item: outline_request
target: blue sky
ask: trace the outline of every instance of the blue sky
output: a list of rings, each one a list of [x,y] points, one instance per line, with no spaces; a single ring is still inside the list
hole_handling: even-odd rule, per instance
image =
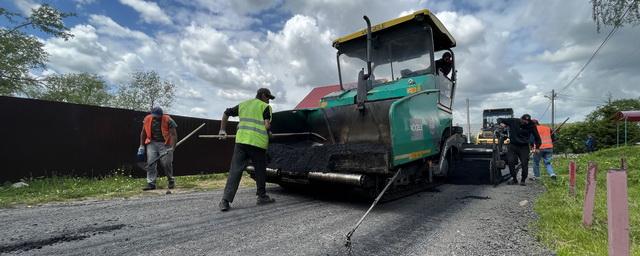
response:
[[[67,42],[38,34],[50,55],[47,69],[36,72],[43,75],[54,73],[89,72],[99,74],[114,86],[126,83],[130,72],[142,70],[155,70],[178,86],[178,97],[170,112],[183,115],[218,118],[224,109],[252,95],[258,87],[270,87],[279,98],[273,103],[276,110],[290,109],[314,87],[336,83],[335,50],[330,46],[333,39],[362,28],[362,15],[367,14],[375,24],[426,7],[437,15],[458,41],[456,51],[459,83],[455,104],[454,121],[462,123],[466,120],[465,99],[470,98],[473,123],[479,122],[481,110],[485,108],[514,107],[516,114],[530,113],[545,122],[549,121],[549,101],[545,96],[553,89],[562,88],[578,71],[606,35],[611,27],[603,27],[602,33],[597,33],[591,17],[591,6],[589,0],[551,1],[437,1],[433,0],[371,1],[360,0],[348,1],[326,0],[301,1],[287,0],[262,1],[184,0],[47,0],[7,0],[2,7],[27,15],[30,8],[45,2],[67,12],[76,12],[77,16],[64,20],[75,37]],[[556,119],[567,117],[579,120],[610,96],[614,98],[640,98],[639,80],[640,58],[637,43],[640,39],[640,27],[625,26],[618,32],[579,78],[558,97]]]
[[[60,10],[66,12],[74,12],[76,15],[65,20],[65,24],[70,27],[88,22],[90,15],[95,14],[107,16],[122,26],[141,31],[148,34],[153,34],[159,31],[169,31],[177,29],[173,26],[169,26],[166,24],[148,23],[140,20],[138,13],[135,9],[128,5],[116,0],[55,0],[41,1],[20,0],[9,2],[6,8],[16,13],[25,14],[26,6],[35,6],[38,4],[48,4],[54,6]],[[274,6],[255,13],[249,13],[249,16],[257,20],[260,23],[250,27],[249,29],[260,32],[272,31],[281,29],[287,19],[291,17],[291,13],[278,8],[283,3],[278,1]],[[187,1],[153,1],[170,16],[179,10],[183,11],[195,12],[198,7],[190,4],[186,4]],[[212,15],[216,15],[223,11],[208,10],[207,12]],[[49,37],[36,31],[30,31],[44,38]],[[5,24],[3,19],[0,24]]]

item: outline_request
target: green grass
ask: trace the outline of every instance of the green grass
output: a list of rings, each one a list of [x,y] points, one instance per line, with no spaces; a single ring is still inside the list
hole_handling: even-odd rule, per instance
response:
[[[101,178],[65,177],[39,178],[25,181],[30,185],[28,187],[14,188],[10,184],[6,184],[0,187],[0,207],[4,208],[19,205],[34,205],[51,202],[90,199],[126,198],[131,197],[150,196],[164,194],[167,183],[165,177],[158,180],[158,189],[154,191],[144,192],[140,189],[146,185],[146,179],[142,178],[133,178],[117,172],[114,175]],[[203,191],[223,188],[227,177],[226,173],[220,174],[210,174],[176,177],[176,182],[177,186],[173,193],[180,193],[194,191]],[[242,179],[241,183],[241,187],[254,186],[254,181],[245,174]]]
[[[620,158],[624,157],[628,162],[629,170],[627,170],[628,180],[628,185],[631,250],[631,255],[640,255],[640,248],[638,244],[640,238],[640,147],[623,147],[603,150],[590,154],[581,155],[574,159],[568,159],[557,155],[553,163],[555,172],[559,175],[558,181],[552,182],[547,176],[542,180],[547,191],[535,202],[535,209],[540,219],[536,222],[537,238],[560,255],[608,255],[607,210],[606,199],[607,195],[606,184],[606,174],[608,169],[620,168]],[[590,160],[598,164],[597,183],[593,225],[589,228],[582,226],[582,210],[584,199],[585,180],[586,170]],[[570,197],[568,191],[568,166],[570,160],[575,160],[578,168],[576,179],[576,198]]]

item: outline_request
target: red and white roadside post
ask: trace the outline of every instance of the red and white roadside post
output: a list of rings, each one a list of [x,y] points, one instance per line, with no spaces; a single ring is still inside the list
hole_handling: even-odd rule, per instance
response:
[[[630,255],[629,228],[628,200],[627,187],[627,174],[625,169],[610,169],[607,174],[607,197],[608,219],[608,232],[609,254],[611,256],[626,256]]]
[[[576,166],[575,161],[570,161],[569,166],[569,192],[571,197],[575,197],[576,195],[575,191],[576,177]]]
[[[583,225],[589,228],[592,224],[593,218],[593,213],[595,198],[596,188],[596,184],[597,166],[594,162],[590,162],[588,168],[586,179],[585,193],[583,211]]]

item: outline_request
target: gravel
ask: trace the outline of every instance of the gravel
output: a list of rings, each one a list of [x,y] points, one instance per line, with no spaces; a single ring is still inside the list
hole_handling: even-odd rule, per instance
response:
[[[502,185],[495,187],[484,185],[462,185],[446,184],[438,187],[437,191],[424,192],[377,206],[353,236],[351,251],[344,246],[344,236],[367,209],[368,203],[350,201],[332,196],[315,196],[287,191],[270,185],[268,192],[278,200],[275,204],[255,206],[255,189],[241,189],[229,212],[218,212],[217,203],[221,197],[221,191],[164,195],[141,198],[52,204],[35,207],[21,207],[0,210],[0,254],[17,255],[554,255],[533,239],[530,223],[536,219],[531,203],[519,205],[523,201],[533,202],[543,188],[533,183],[526,187]]]

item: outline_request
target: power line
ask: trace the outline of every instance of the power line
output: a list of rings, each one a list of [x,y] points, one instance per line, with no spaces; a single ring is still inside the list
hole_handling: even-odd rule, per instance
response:
[[[593,97],[581,96],[569,94],[561,93],[556,94],[561,97],[576,98],[587,99],[601,101],[605,100],[604,98],[600,97]]]
[[[506,99],[469,99],[471,103],[472,102],[480,102],[478,103],[487,102],[505,102],[505,100],[514,100],[525,99],[529,99],[532,97],[530,96],[512,97],[508,97],[508,96],[504,98]]]
[[[545,115],[551,106],[551,103],[549,103],[547,107],[539,119],[540,120],[542,120],[545,116]]]
[[[587,61],[566,85],[559,90],[560,92],[563,91],[573,84],[586,68],[592,61],[595,57],[606,44],[615,33],[621,26],[622,22],[629,11],[635,4],[639,0],[633,0],[626,9],[622,15],[617,21],[614,26],[602,42],[593,53]],[[554,100],[557,95],[553,89],[552,94],[550,98],[551,102],[547,107],[543,113],[541,119],[545,116],[550,106],[552,109],[552,118],[551,122],[553,127],[555,110],[553,106],[554,104]]]
[[[600,100],[595,99],[581,98],[571,97],[563,96],[558,98],[564,99],[562,98],[574,101],[588,102],[595,103],[606,103],[607,101],[603,99],[598,99]]]
[[[602,98],[589,97],[574,95],[567,95],[561,94],[563,95],[558,95],[557,98],[562,98],[577,99],[588,100],[599,101],[603,101],[606,99]]]
[[[535,96],[539,96],[537,94],[536,95],[526,96],[515,97],[503,96],[504,98],[484,99],[469,99],[471,103],[475,103],[494,102],[504,102],[517,100],[530,99]]]
[[[564,90],[570,86],[578,77],[585,69],[591,62],[598,53],[618,29],[621,25],[622,21],[628,12],[634,5],[637,0],[634,0],[627,8],[623,14],[603,41],[588,60],[583,66],[576,74],[560,91]]]

